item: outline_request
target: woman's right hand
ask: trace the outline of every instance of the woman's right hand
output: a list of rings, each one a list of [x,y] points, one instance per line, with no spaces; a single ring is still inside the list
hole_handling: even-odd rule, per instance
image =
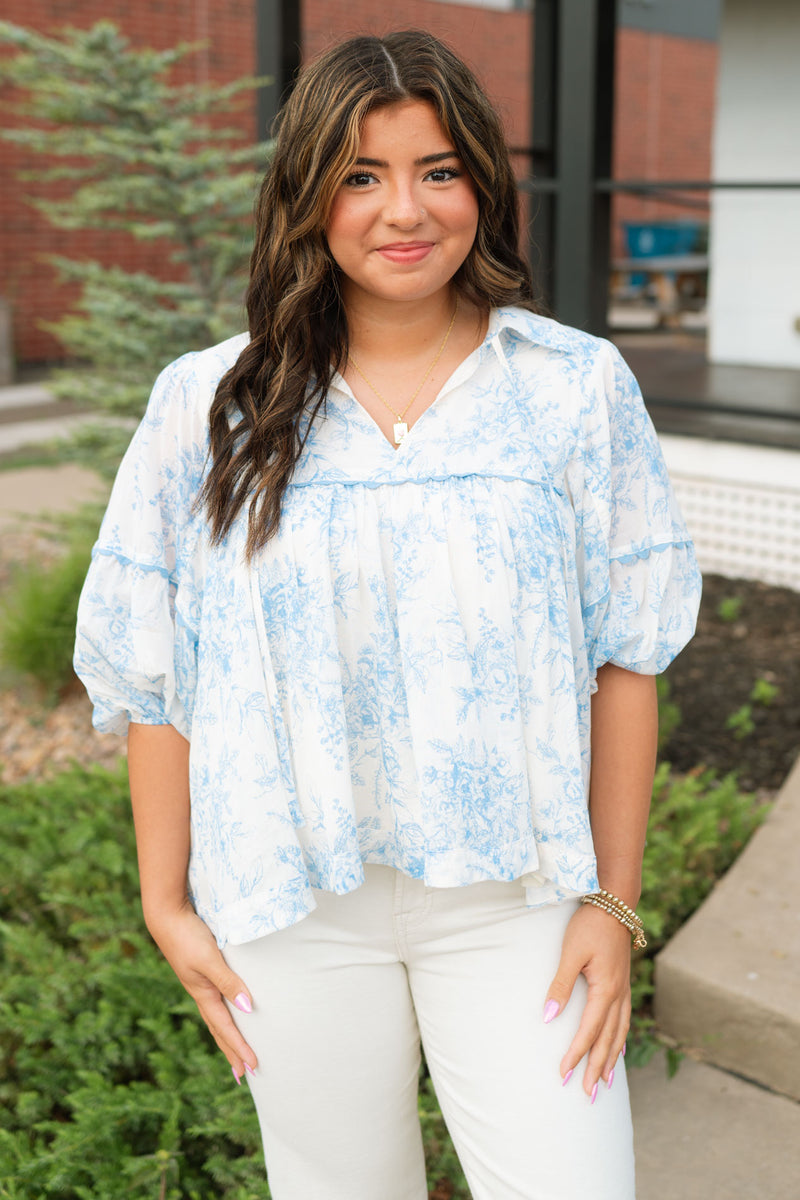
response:
[[[252,997],[242,980],[230,970],[209,928],[198,916],[186,896],[186,882],[190,851],[190,744],[173,726],[130,723],[128,734],[128,764],[137,846],[143,912],[146,926],[185,989],[195,1001],[202,1018],[230,1064],[238,1083],[245,1069],[254,1070],[257,1064],[256,1056],[235,1025],[224,1000],[246,1012],[252,1009]]]
[[[195,1002],[202,1018],[218,1046],[228,1060],[238,1084],[245,1070],[252,1073],[257,1065],[256,1055],[239,1031],[226,1005],[225,999],[243,1012],[252,1011],[252,998],[243,981],[229,968],[210,930],[197,914],[187,899],[182,907],[170,913],[147,914],[147,925],[151,934],[182,985]]]

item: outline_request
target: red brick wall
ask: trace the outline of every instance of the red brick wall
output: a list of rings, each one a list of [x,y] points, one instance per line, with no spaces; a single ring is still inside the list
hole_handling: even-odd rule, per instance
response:
[[[708,177],[709,167],[717,45],[623,29],[618,36],[617,95],[614,172],[619,177]],[[337,39],[356,32],[384,33],[392,29],[424,26],[446,40],[475,70],[502,114],[511,146],[525,146],[529,139],[529,83],[532,39],[530,14],[423,0],[404,0],[400,16],[387,15],[385,0],[303,0],[302,38],[305,56],[313,56]],[[55,285],[51,269],[40,260],[49,253],[93,257],[131,269],[159,272],[163,253],[119,236],[67,233],[53,229],[22,201],[25,186],[16,180],[16,169],[36,163],[0,141],[0,290],[13,301],[15,320],[15,346],[18,362],[48,361],[59,357],[58,343],[38,327],[41,320],[57,320],[71,301],[69,290]],[[210,40],[210,48],[182,68],[182,77],[223,81],[255,72],[255,25],[253,0],[139,0],[134,4],[106,0],[5,0],[4,17],[30,27],[51,32],[63,23],[86,28],[102,17],[114,21],[136,45],[172,46],[180,41]],[[671,218],[685,211],[653,201],[625,197],[614,200],[615,251],[623,249],[619,221]],[[242,130],[250,137],[254,128],[253,114],[242,114]]]

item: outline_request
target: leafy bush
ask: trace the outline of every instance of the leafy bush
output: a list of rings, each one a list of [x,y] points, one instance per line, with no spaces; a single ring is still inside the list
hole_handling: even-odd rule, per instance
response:
[[[632,982],[634,1013],[631,1040],[631,1063],[645,1062],[657,1048],[649,1008],[653,992],[653,958],[709,894],[716,880],[730,867],[768,811],[767,805],[756,805],[754,795],[740,792],[733,773],[719,780],[713,771],[700,768],[681,777],[672,777],[668,763],[660,763],[656,773],[644,858],[642,895],[637,909],[643,920],[648,940],[647,953],[634,960]]]
[[[132,1200],[262,1200],[266,1193],[258,1127],[249,1097],[234,1088],[227,1065],[196,1017],[194,1006],[151,944],[140,917],[134,846],[125,773],[75,768],[44,783],[0,788],[0,1139],[0,1195],[8,1200],[77,1200],[124,1195]]]
[[[35,558],[17,567],[0,604],[0,664],[12,674],[32,677],[41,685],[50,701],[73,678],[72,663],[78,600],[87,571],[98,522],[96,513],[90,523],[75,524],[67,535],[67,552],[44,560]]]

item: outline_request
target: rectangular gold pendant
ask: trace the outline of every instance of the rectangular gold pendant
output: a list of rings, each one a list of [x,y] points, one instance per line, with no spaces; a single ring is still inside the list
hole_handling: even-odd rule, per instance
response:
[[[404,421],[399,421],[393,424],[393,433],[395,444],[399,446],[408,433],[408,424]]]

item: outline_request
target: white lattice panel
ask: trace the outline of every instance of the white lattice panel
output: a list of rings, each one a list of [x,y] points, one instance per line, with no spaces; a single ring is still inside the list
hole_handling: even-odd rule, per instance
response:
[[[800,453],[691,439],[664,437],[661,441],[681,508],[694,540],[701,569],[733,578],[757,579],[770,584],[790,587],[800,592]]]

